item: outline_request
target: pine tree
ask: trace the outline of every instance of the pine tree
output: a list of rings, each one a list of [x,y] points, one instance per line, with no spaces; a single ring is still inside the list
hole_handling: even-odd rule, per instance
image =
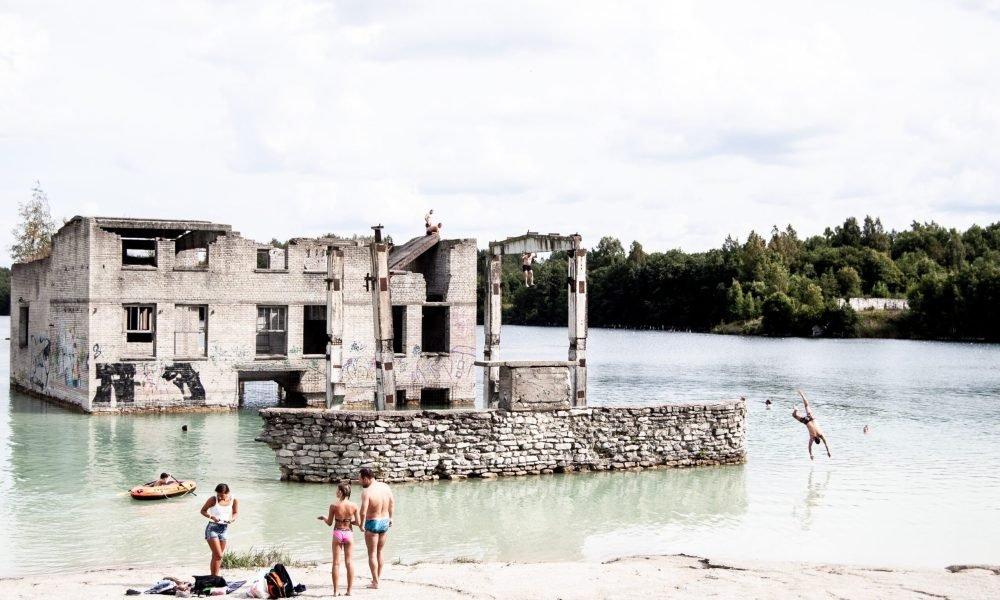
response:
[[[25,203],[19,203],[19,215],[22,221],[12,231],[15,242],[9,248],[13,262],[27,262],[48,256],[51,250],[51,240],[56,227],[51,215],[47,196],[40,186],[40,182],[36,181],[32,191],[32,198]]]

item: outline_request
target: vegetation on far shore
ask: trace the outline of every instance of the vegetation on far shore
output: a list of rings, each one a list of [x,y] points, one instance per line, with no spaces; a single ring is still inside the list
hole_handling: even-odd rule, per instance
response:
[[[1000,340],[1000,222],[984,227],[974,225],[964,232],[931,223],[913,223],[909,230],[885,232],[879,218],[866,217],[862,223],[852,216],[841,225],[802,240],[790,224],[783,230],[774,227],[768,240],[752,230],[744,243],[729,236],[720,248],[696,254],[676,250],[647,254],[636,240],[626,252],[619,240],[605,236],[588,252],[589,288],[589,323],[596,327],[676,330],[751,335]],[[519,257],[505,257],[502,276],[504,323],[530,325],[566,325],[566,254],[557,252],[535,267],[535,288],[523,287]],[[899,312],[856,312],[839,300],[852,297],[907,298],[911,309]]]

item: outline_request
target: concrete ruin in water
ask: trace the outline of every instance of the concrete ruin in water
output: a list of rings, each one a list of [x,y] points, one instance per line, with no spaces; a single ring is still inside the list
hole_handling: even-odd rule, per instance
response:
[[[11,383],[19,389],[89,412],[149,411],[239,407],[244,382],[275,381],[289,404],[367,409],[472,406],[475,398],[476,244],[473,239],[441,239],[433,233],[394,247],[382,239],[379,226],[370,240],[292,239],[284,249],[243,238],[228,225],[199,221],[74,217],[54,235],[50,257],[12,266]]]

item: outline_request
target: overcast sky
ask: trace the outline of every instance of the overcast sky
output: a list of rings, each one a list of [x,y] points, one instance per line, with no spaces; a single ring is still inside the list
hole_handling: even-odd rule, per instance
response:
[[[1000,0],[813,1],[491,2],[259,1],[95,2],[0,0],[0,264],[7,264],[17,204],[28,199],[37,178],[57,219],[80,215],[197,219],[226,223],[254,240],[366,232],[378,222],[398,241],[422,234],[423,212],[434,207],[448,237],[476,237],[480,245],[527,231],[581,233],[588,248],[605,235],[642,242],[647,251],[718,248],[728,234],[738,238],[791,223],[804,238],[852,217],[879,216],[887,229],[906,229],[914,219],[959,228],[1000,221]]]

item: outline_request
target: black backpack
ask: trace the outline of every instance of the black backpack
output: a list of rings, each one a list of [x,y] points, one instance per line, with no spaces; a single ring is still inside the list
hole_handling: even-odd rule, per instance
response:
[[[201,576],[194,576],[194,583],[191,590],[198,595],[202,595],[212,588],[227,587],[227,583],[225,579],[220,576],[212,575],[205,575]]]
[[[284,598],[296,596],[297,594],[288,572],[283,564],[277,563],[265,576],[265,582],[268,594],[270,598]]]

